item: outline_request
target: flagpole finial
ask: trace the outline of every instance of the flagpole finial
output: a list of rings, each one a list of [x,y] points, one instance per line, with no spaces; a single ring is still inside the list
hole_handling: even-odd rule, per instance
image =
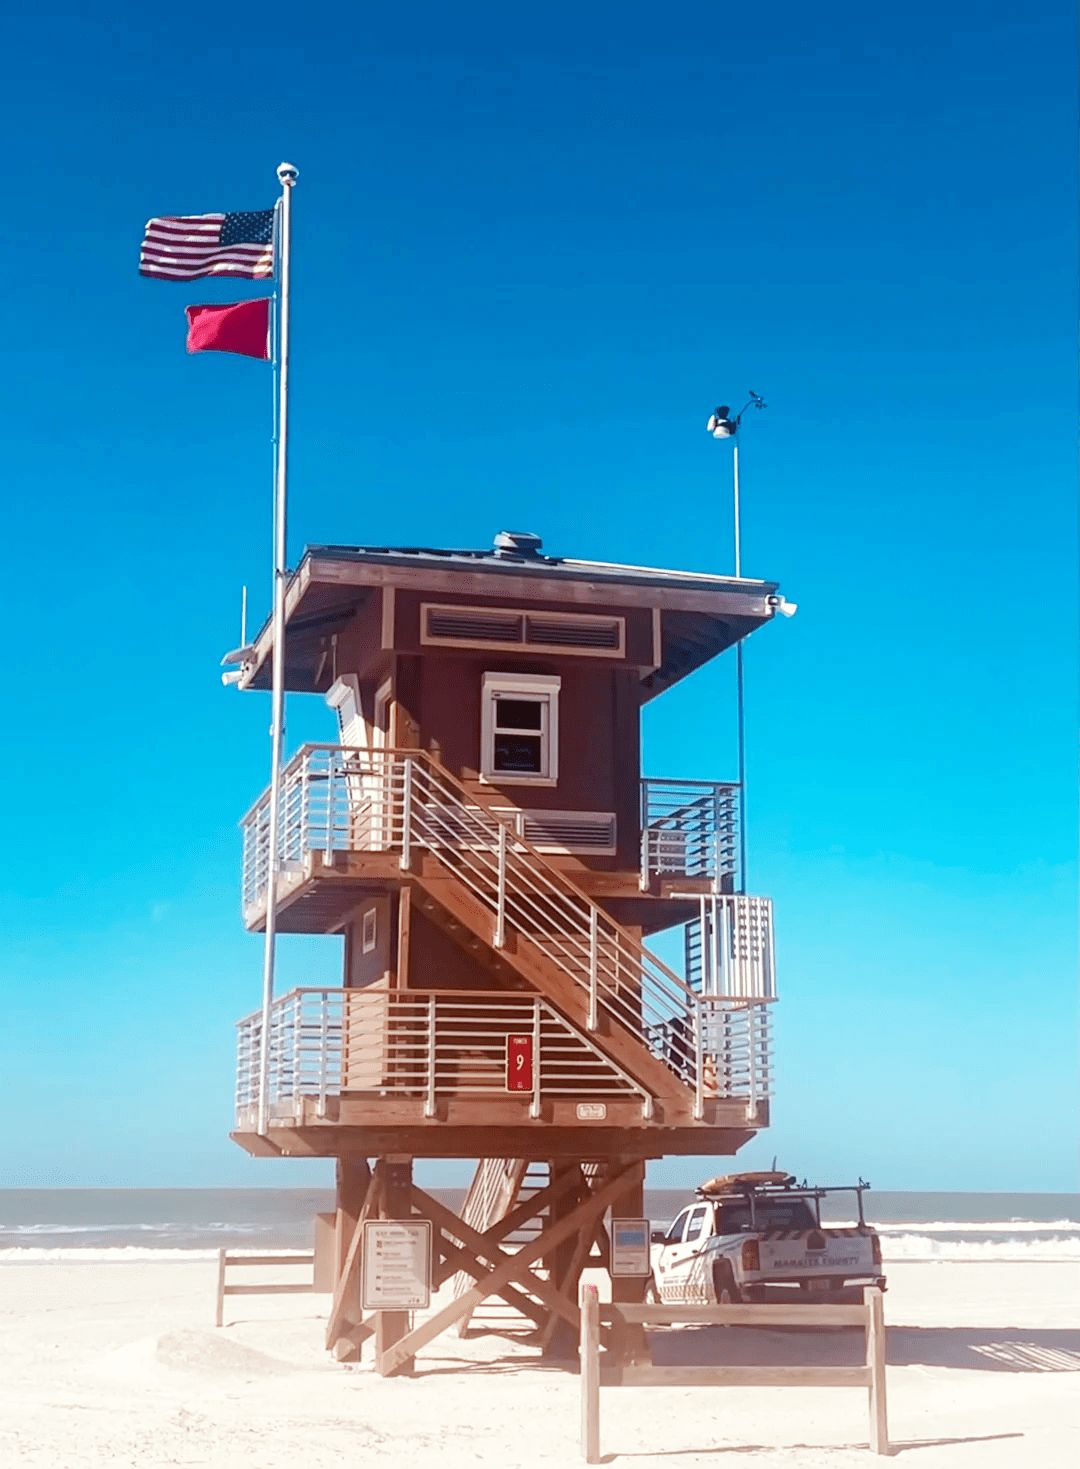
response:
[[[287,162],[282,162],[277,169],[277,176],[279,181],[283,187],[292,187],[297,180],[299,172],[295,165]]]

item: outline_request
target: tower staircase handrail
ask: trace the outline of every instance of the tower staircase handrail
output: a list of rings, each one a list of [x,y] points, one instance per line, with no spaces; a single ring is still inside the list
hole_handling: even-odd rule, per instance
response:
[[[444,871],[470,892],[492,920],[492,947],[506,945],[508,928],[524,937],[583,994],[589,1030],[600,1028],[601,1015],[641,1039],[694,1094],[694,1114],[700,1118],[715,1062],[708,1055],[708,1006],[683,979],[595,903],[565,872],[551,864],[530,842],[483,805],[427,751],[399,748],[372,751],[325,744],[308,744],[290,761],[282,775],[282,853],[288,860],[322,847],[328,861],[336,846],[398,852],[402,869],[409,870],[423,851],[434,855]],[[255,830],[255,847],[264,828],[265,795],[249,812],[244,825]],[[269,866],[257,854],[245,864],[245,898],[248,894],[248,868]]]

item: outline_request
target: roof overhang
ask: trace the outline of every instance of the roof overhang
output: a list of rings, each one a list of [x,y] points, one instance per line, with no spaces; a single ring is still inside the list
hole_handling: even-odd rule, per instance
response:
[[[777,584],[756,580],[586,562],[537,560],[459,559],[455,555],[379,552],[349,548],[310,546],[287,584],[285,603],[286,631],[285,688],[300,692],[325,692],[333,680],[332,638],[347,625],[376,590],[391,588],[491,599],[552,603],[584,610],[591,605],[657,608],[662,614],[661,662],[642,676],[647,699],[659,693],[772,619],[781,604]],[[245,653],[238,685],[245,689],[270,687],[273,624],[268,620]]]

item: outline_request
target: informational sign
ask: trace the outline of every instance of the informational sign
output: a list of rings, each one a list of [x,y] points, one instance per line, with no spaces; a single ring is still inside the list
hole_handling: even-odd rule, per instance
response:
[[[520,1091],[531,1092],[534,1087],[534,1061],[533,1038],[532,1034],[509,1034],[506,1043],[506,1087],[508,1091]]]
[[[604,1121],[607,1116],[607,1108],[605,1103],[578,1103],[576,1109],[577,1120],[588,1121]]]
[[[612,1277],[648,1277],[651,1273],[650,1250],[650,1223],[647,1219],[627,1218],[612,1218],[611,1223],[611,1252],[610,1273]]]
[[[362,1306],[365,1311],[380,1309],[415,1310],[429,1307],[431,1292],[431,1222],[426,1220],[406,1221],[367,1221],[364,1225],[362,1248]]]

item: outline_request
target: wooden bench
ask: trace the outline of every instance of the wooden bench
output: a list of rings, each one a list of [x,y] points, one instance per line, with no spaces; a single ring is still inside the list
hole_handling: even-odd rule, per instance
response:
[[[885,1333],[882,1292],[877,1288],[866,1288],[862,1305],[791,1305],[737,1304],[720,1306],[600,1304],[597,1286],[582,1286],[580,1319],[581,1451],[587,1464],[600,1464],[600,1387],[617,1385],[720,1386],[855,1386],[868,1388],[871,1449],[878,1454],[889,1454],[885,1374]],[[857,1366],[673,1366],[625,1365],[616,1357],[600,1357],[600,1323],[613,1326],[695,1324],[759,1326],[864,1327],[866,1347],[865,1363]]]

